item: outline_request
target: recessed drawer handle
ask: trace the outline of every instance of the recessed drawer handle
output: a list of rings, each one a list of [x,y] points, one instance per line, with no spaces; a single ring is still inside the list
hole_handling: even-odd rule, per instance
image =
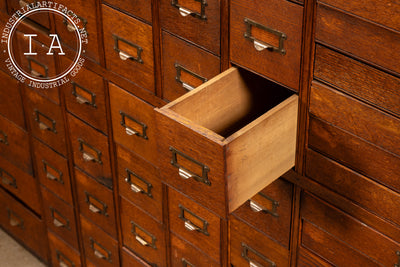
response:
[[[102,153],[101,151],[90,145],[82,139],[80,138],[78,138],[79,146],[79,150],[82,154],[84,161],[97,163],[101,165],[102,165],[101,157]],[[86,150],[89,150],[94,153],[90,153]]]
[[[135,193],[141,193],[146,195],[149,197],[153,198],[153,196],[151,192],[153,186],[152,185],[152,184],[147,181],[143,178],[138,175],[132,171],[126,168],[125,170],[127,174],[127,175],[125,178],[125,182],[127,182],[130,186],[131,190]],[[134,182],[133,183],[133,179],[134,179],[138,180],[136,181],[146,186],[147,188],[147,190],[144,189]]]
[[[88,205],[88,207],[91,212],[101,214],[107,217],[110,215],[107,212],[107,208],[108,208],[107,204],[101,201],[97,198],[95,197],[91,194],[86,191],[85,192],[85,201]]]
[[[207,231],[208,226],[208,222],[189,210],[180,204],[179,203],[180,215],[179,213],[179,217],[183,222],[184,220],[184,226],[187,230],[192,231],[196,231],[201,233],[207,236],[209,236],[208,229]],[[194,218],[193,219],[202,223],[202,226],[198,226],[191,221],[190,218]]]
[[[68,219],[59,212],[59,211],[52,207],[50,207],[51,212],[51,216],[53,219],[53,225],[58,228],[63,227],[68,229],[69,231],[70,229],[70,224]]]
[[[249,266],[252,267],[263,267],[265,266],[251,259],[250,258],[248,254],[250,251],[253,255],[254,254],[261,259],[266,263],[267,263],[269,267],[276,267],[276,264],[272,261],[257,251],[250,247],[246,244],[242,242],[241,244],[242,246],[242,255],[241,255],[245,260],[249,262]]]
[[[118,53],[121,60],[125,61],[129,59],[130,60],[143,64],[143,60],[141,57],[142,51],[143,53],[143,48],[138,45],[133,43],[118,36],[113,34],[112,36],[114,40],[114,50]],[[131,55],[127,52],[120,49],[120,42],[133,48],[136,49],[136,56]]]
[[[82,28],[77,28],[81,31],[84,30],[88,36],[87,30],[86,32],[86,27],[87,23],[88,23],[86,19],[80,16],[76,15],[76,16],[80,21],[82,24]],[[75,26],[70,23],[65,17],[63,20],[63,23],[66,27],[69,32],[74,32],[75,30]]]
[[[151,248],[156,249],[157,249],[156,244],[156,237],[134,222],[132,221],[130,221],[132,227],[131,229],[131,233],[134,235],[137,242],[143,246],[153,247]],[[151,240],[151,242],[146,241],[145,237],[141,236],[140,233],[150,238]]]
[[[121,116],[121,120],[120,124],[125,128],[125,131],[127,135],[131,136],[135,135],[142,138],[146,140],[148,140],[147,131],[147,125],[143,123],[122,111],[119,111],[119,112]]]
[[[97,108],[96,101],[95,103],[96,98],[96,94],[80,85],[73,81],[71,83],[73,87],[72,91],[72,95],[76,96],[75,97],[76,102],[80,104],[84,104],[94,107],[92,108]]]
[[[8,216],[9,220],[9,224],[14,227],[20,227],[18,228],[24,229],[24,220],[18,215],[13,211],[11,209],[7,208]]]
[[[277,52],[281,54],[281,55],[285,55],[286,54],[286,50],[284,48],[284,41],[287,40],[287,35],[284,33],[263,25],[256,22],[250,19],[246,18],[245,17],[244,22],[246,25],[246,32],[244,33],[244,37],[252,42],[253,42],[254,47],[257,51],[261,51],[266,50],[273,52]],[[265,31],[279,38],[279,45],[278,47],[267,43],[257,39],[253,36],[252,35],[252,30],[251,32],[252,27],[256,27],[257,28]]]
[[[40,130],[47,130],[52,132],[56,134],[57,133],[56,126],[56,121],[49,117],[44,114],[37,109],[34,109],[34,112],[35,120],[38,124]]]
[[[57,260],[59,263],[59,267],[75,267],[75,264],[67,257],[61,252],[57,249],[56,252]]]
[[[93,253],[97,258],[106,260],[110,262],[112,262],[111,257],[111,252],[91,237],[89,237],[90,245],[90,246],[93,251]]]
[[[270,202],[271,209],[269,209],[260,204],[253,200],[250,200],[249,203],[250,207],[253,212],[262,212],[267,213],[275,217],[279,217],[279,215],[277,212],[277,207],[279,206],[279,202],[271,198],[260,192],[258,195],[263,198]]]
[[[206,82],[207,80],[207,78],[205,78],[193,72],[188,69],[177,63],[175,63],[176,73],[177,73],[175,78],[177,82],[181,84],[183,88],[184,88],[189,91],[195,89],[195,86],[191,85],[186,82],[185,83],[182,79],[182,73],[186,73],[190,75],[201,82],[202,83]]]
[[[17,186],[17,182],[14,176],[13,176],[6,171],[1,168],[0,169],[0,175],[2,183],[3,184],[8,186],[13,187],[16,189],[18,188]]]
[[[0,143],[1,143],[8,146],[9,144],[8,140],[8,136],[5,132],[0,130]]]
[[[64,184],[64,182],[62,178],[63,174],[62,172],[48,163],[47,161],[43,160],[42,160],[44,172],[46,173],[46,178],[50,180],[59,182],[60,184]],[[55,174],[56,172],[56,176]]]
[[[197,181],[205,184],[210,186],[211,184],[210,180],[208,178],[208,172],[211,170],[207,166],[203,164],[183,153],[172,147],[168,147],[172,154],[171,163],[171,164],[178,169],[178,173],[181,178],[186,179],[192,178]],[[188,170],[188,168],[181,166],[179,162],[179,157],[182,157],[184,160],[188,160],[201,168],[201,175],[195,173],[195,172]]]
[[[178,0],[172,0],[171,3],[171,5],[178,9],[181,16],[185,17],[189,15],[202,20],[207,20],[207,17],[205,13],[205,9],[208,5],[206,0],[193,0],[193,2],[197,2],[200,4],[199,11],[194,11],[189,9],[185,7],[183,7],[179,4]]]
[[[191,267],[195,267],[195,265],[189,262],[189,261],[184,258],[182,258],[182,263],[183,267],[187,267],[187,266]]]
[[[32,58],[28,56],[27,55],[28,65],[28,69],[33,76],[40,78],[47,78],[48,76],[48,67],[44,64],[43,64]],[[35,68],[39,68],[42,70],[40,71]]]

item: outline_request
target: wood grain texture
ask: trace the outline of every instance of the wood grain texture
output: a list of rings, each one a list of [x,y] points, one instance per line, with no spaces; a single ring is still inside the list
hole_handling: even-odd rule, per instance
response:
[[[2,87],[0,89],[0,99],[3,101],[0,101],[0,114],[12,121],[20,127],[25,129],[25,122],[22,103],[22,98],[20,93],[19,82],[8,75],[4,72],[0,70],[0,79],[2,83]]]
[[[50,28],[50,21],[49,14],[43,13],[39,13],[29,16],[29,20],[31,20],[35,22],[48,29]],[[21,8],[19,1],[13,0],[6,0],[7,2],[8,10],[9,14],[13,14],[14,13]],[[35,1],[33,0],[26,0],[25,2],[29,4],[31,3],[35,3]]]
[[[122,266],[126,267],[131,266],[135,266],[152,267],[152,266],[136,255],[124,247],[122,247],[121,251],[121,260]]]
[[[152,10],[151,1],[147,0],[115,0],[106,0],[103,2],[105,2],[117,8],[129,13],[133,15],[141,18],[145,20],[150,23],[152,22]]]
[[[310,252],[306,249],[302,247],[299,247],[298,251],[298,255],[297,266],[302,267],[322,267],[320,266],[329,267],[333,267],[334,265],[328,263],[316,255]]]
[[[50,247],[51,261],[53,265],[54,266],[58,266],[63,262],[68,264],[72,263],[74,265],[72,266],[80,267],[81,265],[81,261],[79,252],[74,249],[50,231],[48,231],[49,247]],[[58,256],[59,258],[61,260],[58,260]]]

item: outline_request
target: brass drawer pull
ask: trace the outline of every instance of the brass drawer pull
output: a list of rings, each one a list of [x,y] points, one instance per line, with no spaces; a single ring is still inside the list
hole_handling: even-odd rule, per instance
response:
[[[28,68],[31,74],[36,77],[43,78],[48,78],[48,68],[47,66],[32,58],[28,56],[27,55],[28,64]],[[37,70],[38,67],[39,69],[40,67],[41,71]]]
[[[187,266],[191,267],[195,267],[195,265],[191,263],[184,258],[182,258],[182,263],[183,267],[187,267]]]
[[[134,44],[131,42],[113,34],[112,36],[115,42],[114,43],[114,49],[119,55],[120,59],[124,61],[129,59],[130,60],[135,61],[139,63],[143,64],[143,60],[141,57],[141,53],[143,52],[143,48],[138,45]],[[127,52],[120,49],[120,42],[125,44],[136,49],[136,56],[131,55]]]
[[[13,187],[16,189],[18,188],[17,185],[17,183],[15,177],[10,174],[6,171],[4,169],[0,168],[0,175],[2,184]]]
[[[84,18],[80,16],[76,15],[77,18],[81,21],[82,25],[82,27],[80,28],[78,28],[80,32],[83,31],[88,35],[86,28],[87,22],[88,24],[87,19]],[[65,17],[63,20],[63,23],[66,27],[69,32],[74,32],[75,30],[75,26],[70,23]]]
[[[178,168],[178,173],[181,178],[186,179],[192,178],[197,181],[205,184],[210,186],[212,184],[211,183],[208,178],[208,173],[210,169],[205,165],[192,158],[172,147],[169,147],[170,152],[171,150],[172,156],[171,163],[174,167]],[[186,160],[188,160],[201,168],[201,176],[195,173],[180,165],[178,161],[178,155]]]
[[[264,261],[270,265],[267,266],[272,267],[276,267],[276,264],[257,251],[253,249],[246,244],[245,243],[241,243],[243,249],[242,250],[242,255],[241,255],[245,260],[249,262],[249,266],[252,267],[263,267],[265,266],[253,260],[248,256],[249,252],[253,253],[254,254],[258,257],[260,258]]]
[[[0,130],[0,143],[1,143],[8,146],[9,145],[8,138],[7,134],[5,132]]]
[[[102,152],[90,145],[86,142],[80,138],[78,138],[79,146],[79,150],[82,154],[84,161],[90,161],[102,165],[101,157],[102,153]],[[94,153],[90,153],[86,150],[89,150]]]
[[[130,221],[131,225],[132,225],[131,232],[134,236],[135,234],[135,239],[143,246],[147,246],[153,248],[153,249],[157,249],[156,244],[156,237],[134,222],[132,221]],[[150,237],[151,241],[146,241],[146,235],[149,239]],[[141,231],[142,235],[140,235],[139,231],[140,233]],[[145,237],[143,237],[143,233],[145,236]]]
[[[246,32],[244,33],[244,37],[252,42],[253,42],[254,48],[258,51],[262,51],[266,49],[267,50],[273,52],[277,52],[281,54],[281,55],[285,55],[286,54],[286,50],[284,48],[284,41],[288,39],[285,33],[278,31],[258,23],[254,21],[247,18],[245,18],[244,21],[246,25]],[[279,39],[279,47],[277,47],[271,44],[269,44],[257,39],[253,36],[252,35],[251,31],[252,27],[255,27],[277,36]]]
[[[200,3],[200,8],[199,12],[197,11],[191,10],[185,7],[181,6],[178,2],[178,0],[172,0],[171,3],[171,5],[178,9],[181,16],[185,17],[189,15],[202,20],[207,20],[207,17],[205,13],[205,9],[208,5],[206,0],[194,0],[192,1]]]
[[[9,220],[9,224],[14,227],[20,227],[18,228],[24,229],[24,220],[18,215],[13,211],[11,209],[7,208],[8,216]]]
[[[63,174],[62,172],[48,163],[47,161],[43,160],[42,159],[43,167],[44,171],[46,174],[47,179],[61,183],[59,184],[64,184],[64,182],[62,178]],[[54,174],[55,172],[56,174],[56,175]]]
[[[35,117],[35,121],[38,122],[39,129],[42,130],[47,130],[52,132],[56,134],[57,133],[56,126],[56,121],[49,117],[44,114],[37,109],[34,109]]]
[[[205,234],[203,235],[209,236],[208,229],[207,231],[208,226],[208,222],[195,214],[180,204],[179,205],[180,212],[179,217],[184,223],[185,228],[190,231],[195,231]],[[198,226],[188,218],[187,214],[189,217],[193,217],[194,220],[201,222],[202,226]]]
[[[95,108],[97,108],[96,101],[95,103],[96,98],[96,94],[85,88],[76,83],[77,82],[72,81],[71,83],[73,87],[72,91],[72,95],[74,95],[76,100],[79,104],[86,104],[91,106]]]
[[[50,207],[51,212],[51,216],[53,219],[53,225],[58,228],[64,227],[65,228],[69,230],[71,230],[70,227],[70,223],[68,219],[59,212],[59,211],[52,207]]]
[[[277,212],[277,207],[279,206],[279,202],[269,197],[262,193],[259,193],[257,194],[271,202],[271,209],[269,209],[265,207],[253,200],[249,200],[249,204],[252,211],[255,212],[264,212],[269,214],[275,217],[279,217],[279,215]]]
[[[19,5],[20,7],[24,7],[30,3],[28,3],[22,0],[19,0]]]
[[[176,78],[175,76],[176,81],[182,85],[182,87],[189,91],[193,90],[196,87],[190,84],[183,81],[182,80],[182,72],[183,72],[187,73],[203,83],[207,81],[207,78],[205,78],[189,70],[181,65],[177,63],[175,63],[176,73],[177,71]]]
[[[396,255],[398,256],[398,263],[395,264],[394,267],[400,267],[400,251],[396,251]]]
[[[59,267],[75,267],[75,264],[67,257],[61,252],[57,249],[56,250],[56,254],[57,260],[59,263]]]
[[[127,175],[125,178],[125,182],[127,182],[130,186],[131,190],[135,193],[141,193],[147,195],[148,197],[153,198],[153,196],[151,192],[152,188],[153,187],[151,183],[147,182],[147,181],[130,170],[125,168]],[[132,181],[133,178],[137,179],[140,183],[144,184],[147,188],[146,190],[141,187],[137,184]]]
[[[110,215],[107,212],[107,208],[108,208],[107,204],[101,201],[97,198],[95,197],[91,194],[86,191],[85,192],[85,201],[88,205],[91,212],[101,214],[107,217]]]
[[[93,251],[93,253],[97,258],[106,260],[110,262],[110,263],[112,262],[111,257],[112,253],[108,250],[106,248],[96,241],[91,237],[89,237],[90,245],[90,246]]]
[[[135,119],[124,112],[123,111],[119,111],[119,112],[121,116],[121,121],[120,123],[125,129],[126,134],[130,136],[135,135],[144,139],[148,140],[148,137],[146,132],[147,130],[147,125]]]

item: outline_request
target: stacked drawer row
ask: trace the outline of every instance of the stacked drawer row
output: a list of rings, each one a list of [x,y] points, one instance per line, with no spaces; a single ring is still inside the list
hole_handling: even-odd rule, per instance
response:
[[[342,265],[352,263],[359,265],[372,266],[378,264],[390,266],[398,264],[399,260],[400,242],[398,213],[394,212],[400,199],[399,176],[400,149],[399,151],[400,121],[398,87],[400,83],[400,69],[394,59],[399,57],[397,48],[400,43],[399,20],[399,5],[393,1],[385,3],[370,0],[366,2],[320,1],[317,5],[314,77],[310,93],[308,144],[306,159],[306,175],[312,179],[356,204],[360,208],[367,211],[367,215],[363,215],[355,209],[351,211],[340,204],[336,207],[306,192],[302,193],[301,208],[302,230],[300,234],[301,253],[324,265]]]

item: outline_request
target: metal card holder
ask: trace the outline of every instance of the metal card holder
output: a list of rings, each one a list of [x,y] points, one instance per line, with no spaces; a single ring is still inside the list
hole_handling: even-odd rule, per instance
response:
[[[96,94],[87,89],[73,81],[71,83],[73,87],[72,91],[72,95],[74,95],[76,99],[76,101],[80,104],[86,104],[92,106],[93,108],[97,108],[96,101],[95,103],[96,98]],[[85,92],[91,96],[91,98],[90,100],[85,97],[77,92],[77,89],[81,90]]]
[[[275,217],[279,217],[279,215],[277,212],[277,207],[279,206],[279,202],[260,192],[258,194],[272,203],[272,209],[270,210],[264,207],[256,202],[252,200],[249,200],[250,208],[255,212],[259,212],[261,211],[269,214]]]
[[[287,40],[287,35],[284,33],[263,25],[256,22],[250,19],[246,18],[245,17],[244,22],[246,25],[246,32],[244,33],[244,37],[252,42],[256,50],[261,51],[265,49],[266,49],[272,52],[277,52],[281,54],[281,55],[285,55],[286,54],[286,50],[284,48],[284,41]],[[252,27],[256,27],[279,37],[279,47],[274,46],[257,39],[253,36],[252,37],[251,29]]]
[[[127,135],[135,135],[141,137],[146,140],[148,140],[148,137],[146,133],[147,129],[147,125],[141,122],[130,116],[124,112],[123,111],[119,111],[119,112],[121,116],[121,120],[120,124],[124,127]],[[142,132],[137,131],[128,126],[126,122],[128,120],[132,121],[137,124],[142,128]]]
[[[107,212],[107,208],[108,208],[107,204],[101,201],[97,198],[91,194],[86,191],[85,192],[85,201],[89,206],[89,210],[95,213],[101,214],[107,217],[110,215]],[[103,207],[100,207],[94,203],[94,201],[101,205]]]
[[[118,36],[113,34],[112,36],[115,42],[114,43],[114,50],[118,53],[120,58],[125,61],[126,59],[132,60],[141,64],[143,64],[143,60],[141,57],[141,53],[143,52],[143,48],[138,45],[133,43]],[[119,49],[119,42],[122,42],[136,49],[137,51],[137,55],[136,57],[132,56],[126,52]]]
[[[179,169],[179,174],[181,178],[186,179],[192,178],[197,181],[205,184],[211,187],[211,183],[208,178],[208,172],[210,171],[209,167],[181,152],[171,146],[169,149],[172,153],[172,155],[171,164],[175,167]],[[179,155],[184,158],[192,162],[201,167],[202,171],[202,176],[200,176],[188,170],[179,164],[177,159],[177,155]]]
[[[2,184],[10,186],[15,188],[16,189],[18,188],[17,183],[17,182],[14,176],[13,176],[9,173],[3,169],[1,167],[0,169],[0,176]]]
[[[57,210],[55,208],[51,207],[50,206],[51,216],[53,219],[53,224],[58,228],[63,227],[69,230],[71,230],[70,225],[69,219],[68,219]],[[62,219],[63,221],[59,220]]]
[[[111,263],[112,263],[112,261],[111,257],[112,253],[99,243],[91,237],[89,237],[90,245],[91,249],[93,250],[94,254],[97,258],[103,259]],[[108,255],[105,255],[100,251],[96,248],[96,246],[100,248],[102,248],[100,249]]]
[[[205,9],[208,4],[206,0],[192,0],[201,4],[201,12],[196,12],[188,9],[182,6],[178,3],[178,0],[172,0],[171,3],[171,5],[178,9],[180,13],[183,17],[190,15],[196,18],[203,20],[207,20],[207,17],[205,13]]]
[[[189,267],[187,266],[191,267],[195,267],[196,266],[192,264],[184,258],[182,258],[182,266],[185,267]]]
[[[85,161],[91,161],[97,163],[101,165],[103,164],[101,158],[102,152],[97,149],[86,142],[83,139],[79,138],[78,137],[79,146],[79,150],[82,154]],[[96,155],[95,156],[90,153],[83,148],[86,147],[90,149],[92,151],[96,153]]]
[[[82,23],[83,28],[79,28],[77,29],[81,32],[83,32],[83,29],[86,32],[87,36],[89,35],[87,31],[86,26],[88,22],[87,19],[84,18],[80,16],[76,15],[76,16]],[[74,32],[75,30],[75,29],[74,25],[71,25],[69,21],[65,17],[63,20],[63,24],[66,26],[68,31],[70,32]]]
[[[272,261],[257,251],[253,249],[246,244],[242,242],[241,244],[243,249],[242,252],[242,257],[247,261],[248,261],[251,267],[262,267],[264,266],[254,261],[249,258],[248,253],[249,251],[256,255],[264,261],[269,264],[269,267],[276,267],[276,264]]]
[[[132,226],[131,231],[131,232],[134,236],[135,235],[136,240],[143,246],[147,246],[157,250],[156,243],[157,240],[156,237],[137,224],[135,222],[131,221],[130,222]],[[152,239],[151,243],[147,242],[143,237],[141,237],[137,231],[137,229],[144,233]]]
[[[46,174],[46,177],[50,180],[59,182],[60,184],[64,184],[64,182],[62,178],[63,174],[62,172],[53,166],[43,159],[42,161],[43,165],[43,169]],[[52,173],[48,171],[49,167],[51,169],[59,175],[57,176],[53,175]]]
[[[35,121],[38,122],[40,130],[47,130],[57,134],[56,125],[56,121],[49,117],[44,114],[37,109],[34,109],[35,117]],[[51,126],[49,125],[50,123],[51,125]]]
[[[202,81],[203,83],[207,81],[207,78],[205,78],[189,70],[181,65],[177,63],[174,64],[177,73],[175,78],[177,82],[181,84],[183,88],[184,88],[189,91],[190,91],[196,88],[195,87],[189,84],[182,81],[181,78],[181,72],[183,71],[189,74]]]
[[[136,193],[141,193],[146,195],[151,198],[153,198],[153,196],[151,192],[152,188],[153,187],[151,183],[148,182],[144,179],[127,168],[125,170],[127,174],[127,175],[125,178],[125,182],[127,182],[130,186],[131,190]],[[132,181],[132,176],[136,177],[138,179],[145,184],[146,184],[147,188],[146,190],[142,188],[136,184]]]
[[[28,64],[28,69],[31,74],[37,77],[44,78],[48,78],[48,68],[47,66],[43,64],[31,57],[27,56]],[[44,74],[34,69],[33,70],[32,63],[33,61],[34,63],[42,68],[43,68],[43,70]]]
[[[180,213],[178,217],[185,223],[185,228],[190,231],[196,231],[202,233],[207,236],[209,236],[209,233],[207,229],[208,227],[208,222],[189,210],[180,204],[179,205]],[[187,218],[185,217],[185,213],[187,213],[194,217],[198,220],[202,222],[202,226],[198,226],[196,225]]]
[[[24,229],[24,220],[17,214],[13,211],[7,207],[7,212],[9,220],[9,224],[12,226],[16,226],[22,229]]]
[[[398,263],[395,264],[394,267],[400,267],[400,251],[396,251],[396,254],[398,258]]]
[[[67,257],[61,252],[57,249],[56,252],[57,261],[59,262],[59,266],[62,267],[75,267],[75,264]]]
[[[4,131],[0,130],[0,143],[4,143],[3,144],[8,146],[9,144],[8,140],[8,136]]]

